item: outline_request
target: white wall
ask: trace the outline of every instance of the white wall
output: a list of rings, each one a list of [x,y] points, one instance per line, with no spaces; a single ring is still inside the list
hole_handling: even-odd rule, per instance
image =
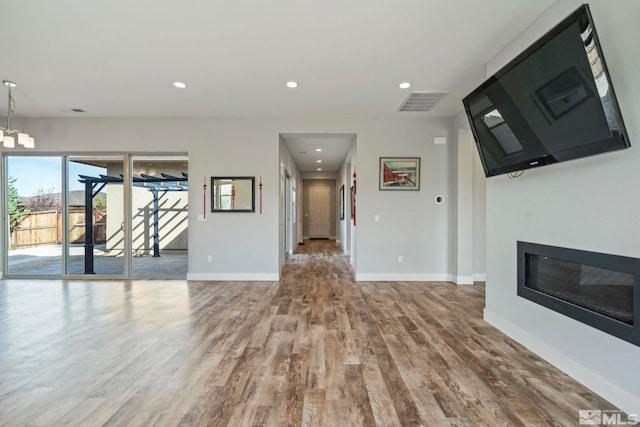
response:
[[[352,167],[357,171],[357,230],[352,226],[352,260],[360,280],[447,280],[450,276],[448,253],[450,204],[436,205],[433,200],[436,194],[449,195],[448,146],[435,146],[432,141],[434,136],[450,136],[451,119],[397,118],[229,119],[133,119],[23,119],[15,124],[29,130],[38,140],[38,152],[111,153],[188,153],[191,190],[189,194],[189,257],[188,278],[195,280],[275,280],[279,277],[280,255],[280,133],[349,133],[357,135],[357,148],[353,147]],[[263,213],[211,213],[208,205],[206,221],[197,221],[202,211],[202,179],[214,176],[254,176],[263,180]],[[379,156],[417,156],[422,158],[421,188],[419,192],[378,191]],[[398,255],[404,255],[404,264],[397,263]],[[374,222],[374,214],[380,215],[380,222]],[[212,255],[212,262],[207,261],[207,255]]]
[[[468,120],[465,113],[461,112],[452,119],[452,138],[446,142],[449,146],[449,165],[450,197],[444,202],[450,204],[449,257],[451,276],[450,280],[458,284],[471,284],[476,281],[484,281],[486,277],[485,261],[486,209],[486,180],[470,129]]]
[[[452,242],[456,247],[456,265],[454,273],[454,283],[459,284],[473,284],[473,161],[475,141],[470,130],[466,129],[457,129],[457,168],[455,188],[457,200],[455,214],[456,221],[451,225],[456,228],[456,241]]]
[[[339,171],[337,180],[338,194],[340,197],[340,187],[344,185],[344,219],[340,220],[339,203],[338,206],[339,238],[343,252],[347,255],[351,255],[351,233],[352,229],[351,210],[351,194],[350,189],[353,181],[351,165],[355,158],[356,141],[354,140],[351,144],[349,151]]]
[[[475,145],[474,144],[472,165],[473,171],[473,204],[472,209],[473,213],[472,224],[472,246],[473,258],[472,265],[473,277],[474,281],[486,281],[486,184],[487,180],[485,176],[482,164]]]
[[[482,164],[475,145],[475,141],[471,141],[472,151],[470,158],[465,158],[463,163],[459,155],[459,140],[453,139],[452,163],[454,170],[452,180],[456,179],[459,174],[458,168],[463,167],[471,170],[472,178],[470,186],[467,190],[471,193],[471,206],[470,213],[471,217],[472,273],[473,281],[485,281],[486,275],[486,180]],[[469,130],[470,126],[464,110],[453,118],[454,137],[459,137],[459,130]],[[456,224],[459,218],[458,205],[457,201],[459,197],[458,193],[459,181],[455,181],[452,191],[456,192],[455,199],[455,206],[452,224]],[[457,245],[452,245],[452,268],[455,273],[458,268],[457,264],[458,250]],[[459,240],[457,226],[452,226],[452,243]]]
[[[477,282],[484,282],[486,278],[487,265],[486,260],[486,248],[487,242],[486,238],[487,222],[487,179],[484,175],[484,170],[476,147],[474,145],[473,154],[473,250],[473,280]]]
[[[640,15],[640,3],[636,0],[591,0],[590,5],[632,145],[630,149],[529,170],[516,180],[501,176],[487,179],[487,279],[485,319],[548,359],[624,410],[640,413],[640,348],[517,296],[516,291],[516,244],[518,240],[640,258],[640,189],[640,80],[640,56],[636,54],[640,31],[637,20]],[[579,0],[559,0],[488,64],[487,74],[493,73],[581,4]]]
[[[381,120],[372,120],[357,133],[357,192],[356,197],[357,233],[356,280],[448,280],[450,276],[448,249],[450,204],[435,205],[435,195],[442,194],[449,198],[449,184],[448,145],[433,145],[433,136],[450,136],[451,119],[399,119],[392,122]],[[421,157],[421,176],[420,191],[378,191],[379,157]],[[404,262],[398,263],[398,256],[403,256]],[[379,216],[379,221],[375,223],[375,215]]]
[[[286,201],[285,194],[285,181],[287,174],[295,183],[296,202],[295,211],[291,213],[292,222],[295,217],[295,221],[292,225],[292,234],[291,238],[293,252],[297,248],[300,240],[301,225],[299,213],[303,202],[303,187],[300,172],[287,145],[281,136],[279,138],[280,179],[280,200],[279,205],[281,209],[279,223],[280,228],[279,243],[279,265],[281,269],[285,262],[285,252],[286,244],[285,240],[286,234],[286,224],[285,205]]]

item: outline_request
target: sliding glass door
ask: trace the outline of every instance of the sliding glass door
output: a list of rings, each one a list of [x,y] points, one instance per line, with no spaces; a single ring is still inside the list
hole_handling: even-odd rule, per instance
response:
[[[6,159],[6,189],[5,194],[7,234],[6,245],[6,275],[15,276],[38,276],[59,275],[63,273],[62,233],[62,158],[58,156],[13,156]]]
[[[185,277],[187,270],[188,190],[188,162],[186,156],[166,155],[142,156],[110,155],[26,156],[5,154],[3,203],[6,207],[6,226],[3,260],[5,277],[77,277],[90,275],[94,277]]]
[[[131,219],[132,238],[131,271],[134,276],[156,276],[187,275],[188,190],[188,165],[186,156],[134,156],[132,160]]]
[[[126,235],[125,206],[125,158],[121,156],[68,156],[67,161],[68,189],[67,204],[67,275],[82,275],[121,276],[125,274]]]

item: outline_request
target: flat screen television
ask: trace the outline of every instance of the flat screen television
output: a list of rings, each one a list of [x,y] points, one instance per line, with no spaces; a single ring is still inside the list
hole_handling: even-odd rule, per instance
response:
[[[629,147],[628,138],[588,5],[583,5],[462,100],[487,177],[513,172]]]

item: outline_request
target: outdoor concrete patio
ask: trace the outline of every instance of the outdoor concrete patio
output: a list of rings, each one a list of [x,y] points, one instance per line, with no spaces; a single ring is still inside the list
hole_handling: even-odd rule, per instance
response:
[[[15,276],[24,275],[62,275],[62,245],[52,245],[30,248],[18,249],[9,251],[7,275]],[[150,253],[143,256],[133,256],[132,261],[132,275],[137,276],[150,276],[159,277],[171,275],[180,276],[186,276],[187,270],[187,250],[182,250],[160,251],[160,257],[154,258]],[[121,252],[111,254],[103,251],[105,245],[96,245],[94,252],[94,273],[100,275],[124,275],[124,257]],[[68,259],[69,275],[84,275],[84,246],[71,246]]]

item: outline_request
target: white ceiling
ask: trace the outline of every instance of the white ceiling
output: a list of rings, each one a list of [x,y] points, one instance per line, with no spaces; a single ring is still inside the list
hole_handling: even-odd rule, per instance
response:
[[[132,0],[86,1],[72,0],[0,0],[2,53],[0,57],[0,79],[16,81],[17,116],[46,117],[79,116],[62,110],[76,108],[87,110],[81,117],[183,117],[348,116],[451,116],[461,110],[460,99],[481,81],[486,63],[554,0],[347,0],[241,0],[233,1],[211,0]],[[428,113],[403,113],[396,111],[410,92],[397,87],[404,80],[414,83],[410,91],[446,91],[452,93]],[[190,86],[180,91],[170,84],[179,79]],[[287,80],[296,80],[300,85],[295,91],[284,87]],[[6,115],[6,102],[0,102],[1,114]],[[6,96],[2,86],[0,101]]]
[[[462,110],[461,99],[485,77],[485,64],[554,0],[321,0],[185,0],[122,0],[96,1],[64,0],[0,0],[2,53],[0,57],[0,79],[15,81],[16,117],[291,117],[332,116],[406,117],[450,117]],[[411,91],[441,91],[450,93],[428,113],[397,112]],[[6,117],[6,88],[0,87],[0,114]],[[176,80],[187,82],[188,88],[180,91],[171,85]],[[397,88],[401,81],[410,81],[413,85],[408,91]],[[297,89],[287,89],[284,84],[291,79],[300,83]],[[67,113],[70,108],[82,108],[86,113]]]
[[[299,168],[303,172],[317,172],[317,168],[321,168],[323,173],[331,173],[338,172],[347,155],[352,142],[355,140],[356,135],[352,134],[281,134]]]

